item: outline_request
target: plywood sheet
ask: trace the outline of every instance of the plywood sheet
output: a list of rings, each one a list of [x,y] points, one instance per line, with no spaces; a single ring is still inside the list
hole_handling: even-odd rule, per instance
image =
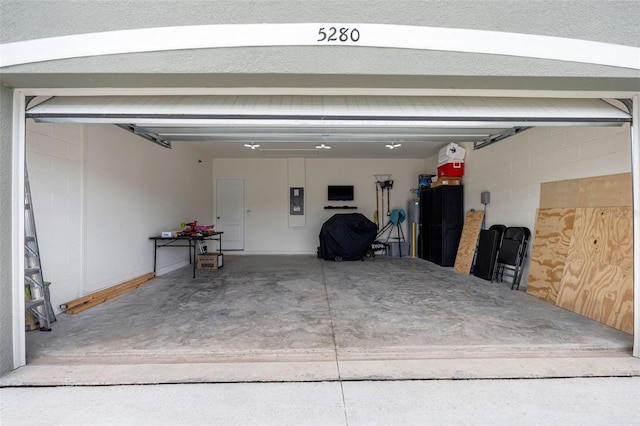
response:
[[[575,207],[596,207],[607,206],[611,207],[632,206],[632,180],[630,172],[623,174],[600,176],[580,179],[580,191],[579,204]]]
[[[629,269],[633,267],[633,211],[631,207],[602,207],[600,208],[584,208],[576,209],[573,237],[569,249],[569,258],[587,259],[597,263],[607,263]]]
[[[550,208],[548,209],[539,209],[536,221],[534,243],[532,249],[530,266],[526,292],[534,296],[552,303],[556,303],[561,284],[574,226],[575,208]]]
[[[565,266],[565,271],[560,292],[558,298],[558,306],[631,334],[633,333],[633,272],[617,266],[580,259],[569,259]]]
[[[469,211],[466,215],[461,237],[454,266],[454,269],[465,274],[470,274],[474,258],[479,235],[484,217],[484,212],[478,211]]]
[[[579,198],[580,179],[572,179],[568,180],[542,183],[540,190],[540,199],[539,208],[574,208],[579,206]]]
[[[632,182],[630,173],[619,174],[543,183],[541,184],[539,208],[564,208],[597,207],[605,206],[614,207],[632,205]]]
[[[631,207],[603,207],[601,208],[580,208],[576,210],[572,237],[557,302],[559,306],[627,332],[631,332],[633,327],[632,315],[633,289],[633,212]]]

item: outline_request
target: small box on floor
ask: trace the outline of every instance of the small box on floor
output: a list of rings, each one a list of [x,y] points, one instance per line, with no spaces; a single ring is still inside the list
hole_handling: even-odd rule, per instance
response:
[[[223,267],[223,253],[205,253],[198,255],[197,264],[197,269],[207,269],[211,270],[215,269],[219,269]]]

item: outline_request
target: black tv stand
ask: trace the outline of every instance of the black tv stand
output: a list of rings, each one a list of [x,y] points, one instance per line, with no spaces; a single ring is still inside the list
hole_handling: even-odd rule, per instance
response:
[[[325,206],[324,209],[348,209],[352,210],[357,209],[357,206]]]

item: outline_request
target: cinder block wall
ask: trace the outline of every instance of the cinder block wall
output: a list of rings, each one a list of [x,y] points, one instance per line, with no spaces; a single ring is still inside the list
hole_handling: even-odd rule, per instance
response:
[[[52,291],[52,304],[55,308],[62,302],[76,298],[82,285],[82,249],[83,239],[82,214],[82,161],[83,125],[67,125],[35,124],[32,120],[28,120],[26,137],[27,151],[27,166],[31,184],[34,212],[39,242],[44,279],[53,282]]]
[[[545,182],[629,172],[631,168],[631,147],[629,126],[622,127],[557,127],[535,128],[482,149],[474,150],[468,145],[465,168],[465,209],[480,209],[484,208],[480,201],[480,193],[485,190],[491,192],[491,202],[487,207],[487,225],[498,223],[527,226],[533,231],[536,210],[539,203],[540,183]]]
[[[631,168],[631,146],[629,125],[621,127],[557,127],[535,128],[508,139],[478,150],[473,150],[472,144],[466,144],[465,173],[463,182],[465,186],[465,210],[485,208],[480,201],[481,191],[491,192],[491,200],[486,209],[486,226],[499,223],[508,226],[526,226],[534,233],[536,210],[539,204],[540,184],[544,182],[630,172]],[[528,263],[521,285],[525,285],[528,272]]]
[[[179,145],[170,150],[164,149],[119,128],[109,125],[42,124],[29,121],[26,134],[27,158],[44,279],[52,282],[51,291],[52,305],[57,312],[59,304],[153,271],[153,244],[147,238],[164,230],[178,229],[181,221],[196,220],[208,223],[212,222],[212,186],[210,178],[211,161],[194,148]],[[188,264],[188,256],[186,249],[158,251],[158,273],[164,273]]]

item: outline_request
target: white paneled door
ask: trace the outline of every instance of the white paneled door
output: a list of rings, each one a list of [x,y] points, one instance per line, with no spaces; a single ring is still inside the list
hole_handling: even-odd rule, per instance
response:
[[[219,178],[216,182],[215,208],[216,214],[216,223],[215,230],[224,232],[222,238],[224,250],[244,250],[244,179],[235,179]]]

